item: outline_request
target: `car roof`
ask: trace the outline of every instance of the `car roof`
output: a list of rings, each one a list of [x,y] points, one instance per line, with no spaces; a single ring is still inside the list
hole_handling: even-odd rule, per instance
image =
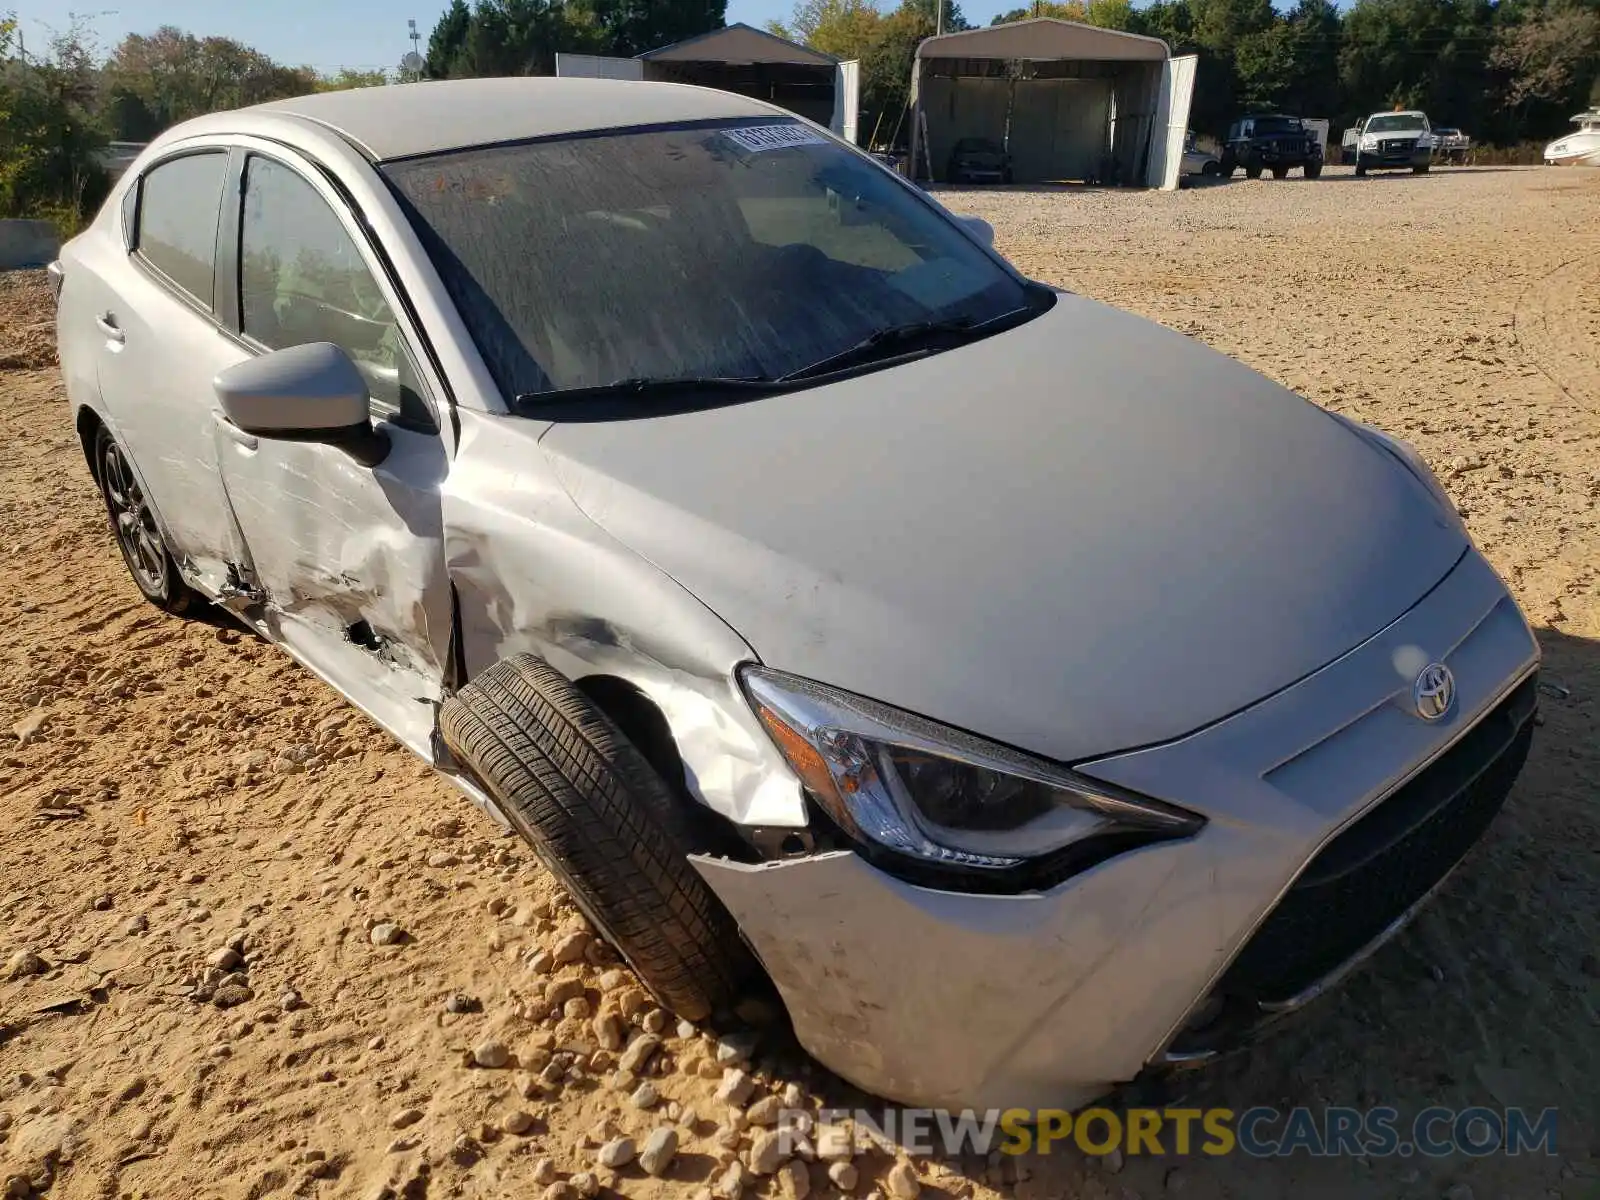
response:
[[[635,126],[742,117],[767,118],[794,114],[757,100],[723,91],[680,84],[585,78],[508,77],[467,79],[366,87],[283,99],[234,111],[242,115],[280,117],[332,129],[377,161],[483,145]],[[202,133],[228,132],[228,112],[188,122],[184,132]]]

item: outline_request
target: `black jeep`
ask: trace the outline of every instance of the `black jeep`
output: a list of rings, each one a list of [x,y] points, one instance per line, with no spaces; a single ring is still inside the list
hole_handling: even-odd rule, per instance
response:
[[[1228,179],[1241,165],[1250,179],[1259,178],[1265,168],[1277,179],[1283,179],[1291,169],[1302,168],[1307,179],[1319,177],[1324,163],[1320,139],[1297,117],[1273,114],[1254,114],[1237,119],[1230,128],[1221,159],[1221,175]]]

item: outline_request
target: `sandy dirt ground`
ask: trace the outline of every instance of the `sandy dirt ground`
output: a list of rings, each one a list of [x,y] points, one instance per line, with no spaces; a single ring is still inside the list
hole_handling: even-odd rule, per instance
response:
[[[280,653],[220,621],[169,619],[142,602],[117,557],[49,362],[46,295],[38,275],[0,278],[0,880],[0,1179],[62,1197],[474,1196],[729,1195],[729,1163],[752,1153],[750,1121],[713,1095],[725,1078],[716,1041],[654,1012],[599,948],[563,967],[546,955],[578,920],[530,855]],[[948,191],[950,206],[991,219],[1001,248],[1028,272],[1187,331],[1326,405],[1411,438],[1440,472],[1477,538],[1535,622],[1546,656],[1544,722],[1528,768],[1492,833],[1418,923],[1358,976],[1248,1056],[1194,1077],[1186,1104],[1226,1105],[1560,1106],[1557,1154],[1522,1157],[1087,1160],[1071,1151],[998,1165],[962,1158],[911,1163],[924,1196],[1111,1197],[1571,1197],[1600,1195],[1600,730],[1600,172],[1483,169],[1410,176],[1243,182],[1173,194]],[[835,1103],[856,1100],[769,1028],[748,1065],[759,1095]],[[672,1127],[680,1146],[663,1177],[597,1165],[599,1143]],[[854,1193],[908,1194],[907,1167],[880,1149],[856,1157]],[[836,1194],[824,1162],[747,1182],[746,1195]],[[620,1076],[611,1016],[661,1032],[655,1058]],[[374,944],[373,925],[403,930],[395,945]]]

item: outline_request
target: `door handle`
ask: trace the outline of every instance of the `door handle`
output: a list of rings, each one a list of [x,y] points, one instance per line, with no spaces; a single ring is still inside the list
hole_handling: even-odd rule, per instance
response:
[[[230,421],[226,415],[219,411],[213,410],[213,422],[221,432],[231,440],[246,450],[255,451],[259,444],[257,437],[241,429]]]
[[[101,314],[95,318],[95,323],[108,340],[121,344],[126,342],[126,335],[117,324],[115,316],[112,312],[108,311]]]

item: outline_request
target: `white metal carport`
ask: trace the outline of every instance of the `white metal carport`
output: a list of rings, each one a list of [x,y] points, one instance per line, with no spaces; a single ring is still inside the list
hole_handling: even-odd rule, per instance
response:
[[[629,58],[557,53],[556,75],[679,82],[716,88],[774,103],[827,127],[853,143],[856,139],[860,89],[859,62],[843,60],[741,23]]]
[[[961,138],[982,137],[1004,145],[1011,155],[1015,183],[1073,180],[1139,184],[1170,189],[1176,187],[1195,74],[1195,57],[1172,58],[1167,44],[1159,39],[1052,18],[1039,18],[928,38],[916,50],[911,83],[912,120],[911,169],[913,178],[945,179],[950,152]]]

